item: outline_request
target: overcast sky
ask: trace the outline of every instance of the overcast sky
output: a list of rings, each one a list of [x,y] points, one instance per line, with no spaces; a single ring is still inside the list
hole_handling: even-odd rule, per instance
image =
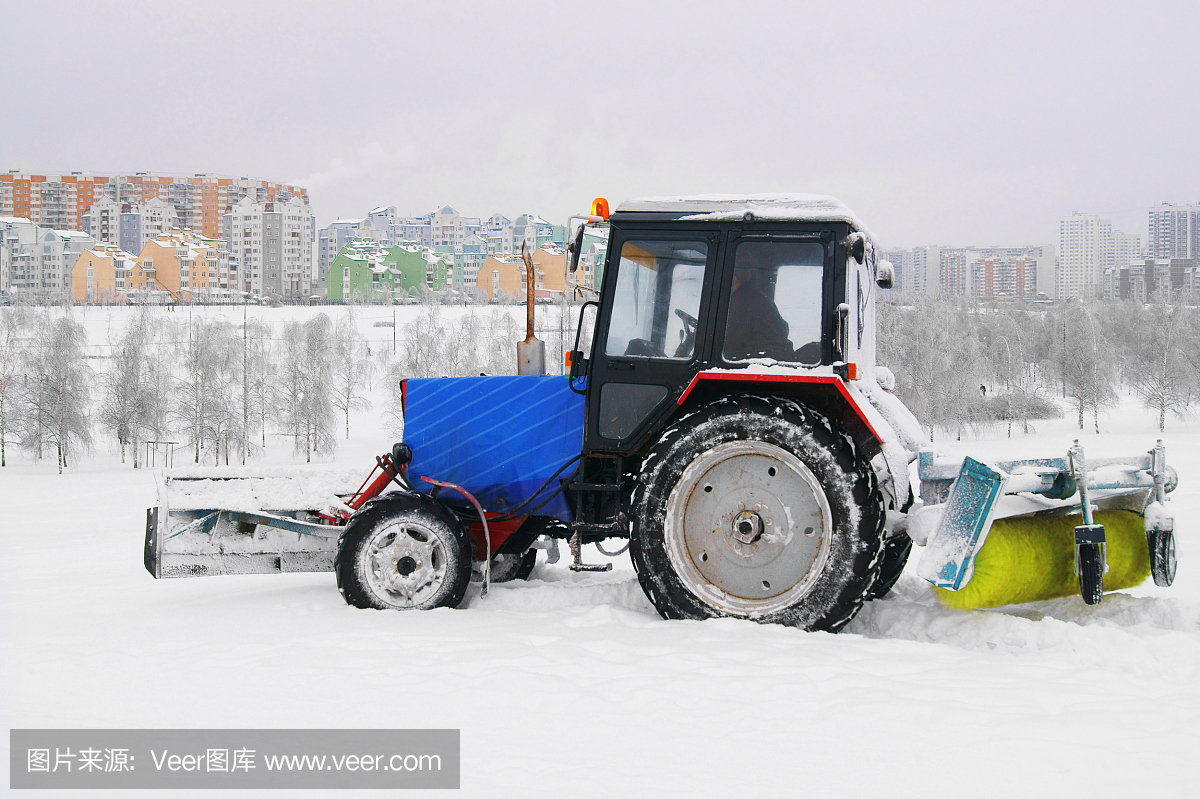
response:
[[[887,246],[1056,243],[1058,218],[1076,209],[1108,215],[1122,230],[1145,233],[1145,209],[1163,201],[1200,203],[1200,2],[969,3],[781,2],[337,2],[28,2],[0,0],[4,61],[0,115],[0,170],[209,173],[297,182],[308,187],[319,225],[388,204],[411,216],[449,204],[468,216],[536,212],[559,224],[600,195],[613,202],[642,195],[781,191],[833,194],[849,204]]]

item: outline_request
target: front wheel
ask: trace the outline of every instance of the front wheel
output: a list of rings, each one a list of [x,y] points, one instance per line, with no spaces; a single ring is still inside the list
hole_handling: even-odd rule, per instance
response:
[[[335,571],[339,588],[348,604],[361,608],[408,610],[458,606],[463,600],[471,573],[471,545],[466,529],[452,513],[430,498],[422,495],[396,494],[371,505],[351,518],[341,539],[335,559]]]
[[[678,420],[646,456],[632,504],[634,527],[630,549],[643,589],[664,618],[700,618],[732,616],[786,624],[810,630],[839,630],[858,612],[879,568],[884,504],[871,468],[842,427],[817,411],[779,398],[740,396],[720,399]]]

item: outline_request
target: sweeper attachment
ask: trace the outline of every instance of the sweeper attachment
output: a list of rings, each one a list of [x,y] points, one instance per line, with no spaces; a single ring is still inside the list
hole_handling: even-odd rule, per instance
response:
[[[885,596],[902,573],[914,543],[926,546],[918,568],[949,606],[986,607],[1080,593],[1088,603],[1152,576],[1166,586],[1174,574],[1174,526],[1164,500],[1177,481],[1160,444],[1148,456],[1088,461],[1078,446],[1059,459],[989,463],[922,452],[921,427],[895,395],[892,373],[875,364],[875,291],[892,285],[892,268],[877,258],[869,232],[849,210],[829,197],[767,195],[754,197],[653,198],[625,203],[612,215],[598,199],[569,244],[563,268],[567,286],[584,292],[577,270],[589,231],[608,234],[597,299],[583,303],[565,377],[529,373],[538,341],[527,335],[519,376],[407,380],[403,383],[404,437],[364,482],[283,475],[221,480],[214,474],[174,474],[164,479],[158,507],[148,513],[146,564],[155,577],[332,568],[346,602],[369,609],[459,606],[473,576],[488,583],[529,576],[541,548],[556,560],[559,540],[569,541],[573,571],[608,568],[583,561],[586,544],[605,555],[628,552],[645,594],[665,618],[738,617],[831,632],[845,627],[865,602]],[[919,460],[920,502],[912,490],[909,465]],[[602,549],[613,538],[627,540],[617,551]]]
[[[918,574],[933,584],[943,605],[960,608],[991,607],[1081,594],[1087,605],[1100,602],[1104,591],[1135,587],[1152,574],[1157,585],[1170,586],[1175,574],[1174,524],[1165,504],[1165,494],[1177,485],[1176,473],[1165,462],[1165,448],[1160,440],[1145,457],[1086,461],[1077,441],[1065,458],[1006,462],[989,466],[970,458],[939,460],[927,451],[920,454],[919,474],[926,505],[910,519],[909,534],[924,541],[923,529],[934,528],[918,567]]]

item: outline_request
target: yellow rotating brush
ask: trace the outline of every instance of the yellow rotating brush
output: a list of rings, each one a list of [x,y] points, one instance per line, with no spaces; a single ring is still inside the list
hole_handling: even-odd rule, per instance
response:
[[[984,545],[976,555],[973,576],[958,592],[935,587],[939,601],[948,608],[963,609],[984,608],[1080,595],[1079,579],[1074,573],[1075,527],[1083,523],[1081,515],[1047,516],[1038,515],[997,519],[992,524]],[[1095,512],[1095,523],[1104,525],[1109,570],[1103,577],[1105,591],[1139,586],[1151,573],[1144,519],[1140,514],[1125,510]]]

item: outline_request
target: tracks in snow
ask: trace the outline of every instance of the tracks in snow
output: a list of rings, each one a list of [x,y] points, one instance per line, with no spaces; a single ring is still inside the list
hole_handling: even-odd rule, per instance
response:
[[[905,640],[975,652],[1032,659],[1075,668],[1115,671],[1143,678],[1195,685],[1200,679],[1200,603],[1174,599],[1111,594],[1098,606],[1087,607],[1078,597],[984,611],[951,610],[940,606],[924,581],[909,576],[902,579],[887,599],[868,603],[844,632],[878,640]],[[531,581],[493,585],[488,597],[480,597],[478,582],[470,587],[466,604],[474,612],[551,613],[567,609],[606,606],[629,612],[612,617],[612,623],[626,627],[658,623],[658,617],[630,570],[603,574],[578,574],[540,564]]]
[[[1113,594],[1107,595],[1099,606],[1088,606],[1078,597],[984,611],[949,610],[941,606],[923,581],[906,576],[887,599],[869,603],[845,631],[876,639],[906,640],[950,646],[970,651],[999,653],[1061,663],[1070,666],[1118,671],[1141,677],[1195,684],[1200,675],[1200,605],[1180,600]]]

